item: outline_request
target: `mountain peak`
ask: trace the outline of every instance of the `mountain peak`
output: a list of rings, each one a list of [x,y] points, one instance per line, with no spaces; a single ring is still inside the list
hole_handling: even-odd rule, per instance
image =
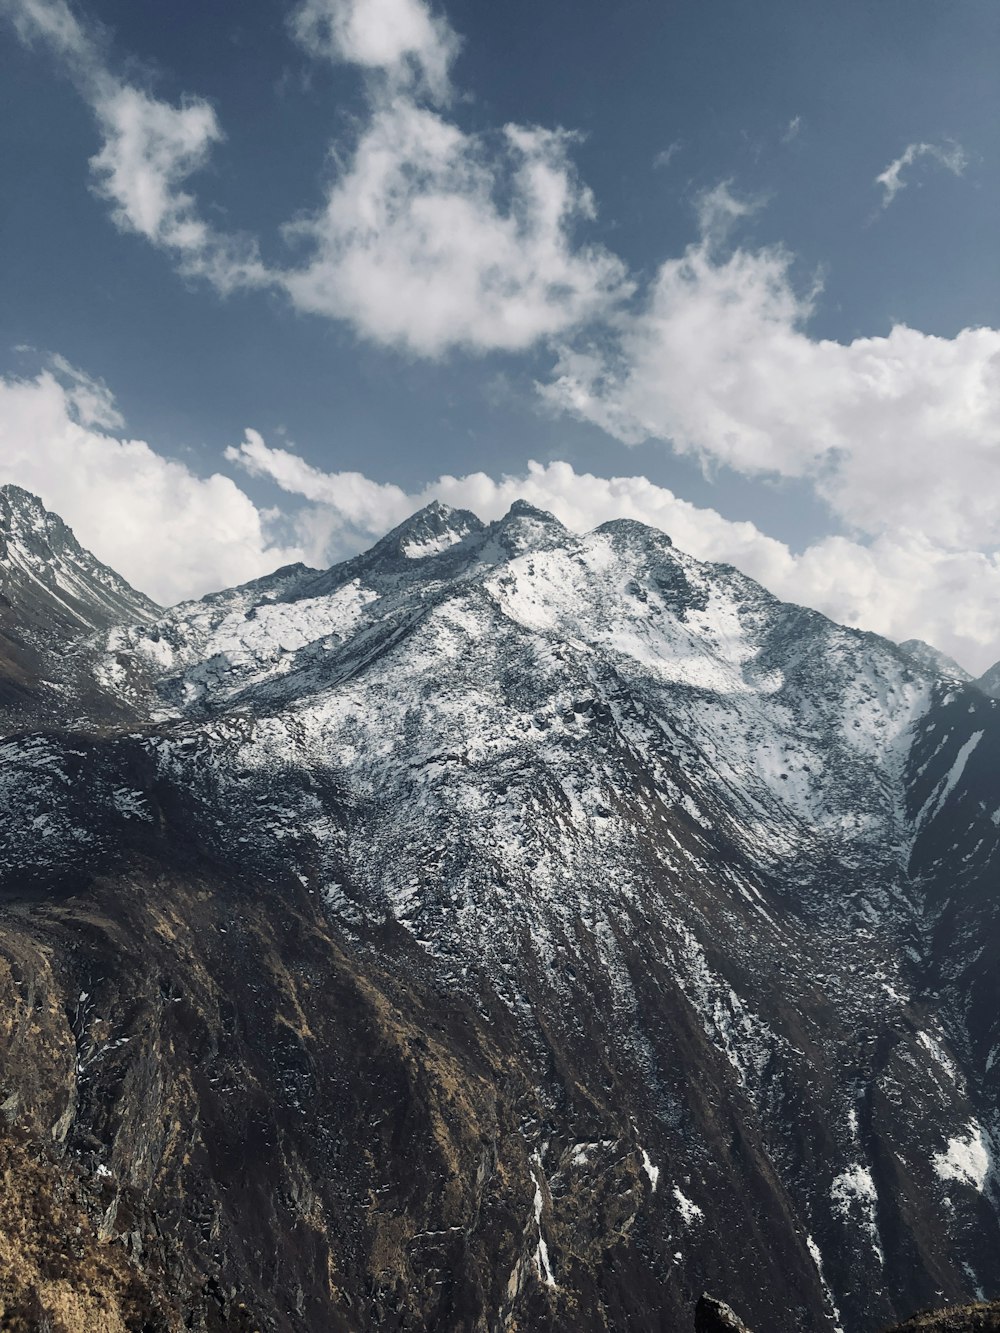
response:
[[[67,548],[75,550],[82,550],[72,531],[58,515],[46,509],[43,502],[38,496],[15,484],[9,483],[0,487],[0,539],[20,540],[33,547],[46,546],[54,550]]]
[[[472,534],[482,531],[484,526],[477,516],[470,511],[452,508],[436,498],[400,524],[379,541],[373,549],[381,555],[391,555],[408,560],[419,560],[440,554]]]
[[[544,550],[563,545],[571,535],[564,525],[551,513],[537,507],[522,499],[516,499],[503,517],[491,525],[491,530],[502,546],[510,555],[515,556],[534,550]]]
[[[47,509],[39,497],[16,484],[0,485],[0,587],[9,610],[6,620],[19,619],[36,629],[61,626],[74,632],[86,631],[116,623],[146,620],[161,609],[83,547],[63,519]]]
[[[978,688],[991,697],[1000,698],[1000,661],[998,661],[974,682]]]
[[[565,531],[564,525],[549,511],[538,508],[522,498],[518,498],[513,501],[502,522],[526,518],[538,521]]]
[[[12,504],[42,508],[42,503],[39,497],[14,483],[6,483],[0,486],[0,496]]]
[[[915,664],[922,669],[945,679],[961,681],[967,683],[973,680],[973,676],[950,657],[932,645],[920,639],[914,638],[899,643],[900,650]]]

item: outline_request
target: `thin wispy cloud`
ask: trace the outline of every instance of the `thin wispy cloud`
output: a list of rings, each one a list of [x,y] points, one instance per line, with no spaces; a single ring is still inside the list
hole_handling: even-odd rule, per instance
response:
[[[909,144],[900,155],[889,164],[875,179],[874,183],[883,189],[882,208],[887,208],[907,185],[904,174],[909,168],[922,159],[929,160],[958,176],[962,176],[970,160],[961,145],[951,142],[939,143],[915,142]]]
[[[717,245],[726,240],[735,224],[741,219],[750,216],[763,207],[764,200],[760,198],[742,197],[733,192],[731,180],[724,180],[698,194],[695,201],[695,208],[700,235],[706,245]]]
[[[675,157],[682,150],[683,144],[679,139],[670,143],[667,147],[656,154],[653,159],[653,165],[654,169],[667,169]]]
[[[796,115],[790,120],[781,137],[782,144],[790,144],[800,135],[803,123],[801,115]]]

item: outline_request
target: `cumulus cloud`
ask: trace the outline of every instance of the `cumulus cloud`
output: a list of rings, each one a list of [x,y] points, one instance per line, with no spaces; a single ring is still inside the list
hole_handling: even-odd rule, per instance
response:
[[[792,256],[778,247],[721,254],[705,239],[661,267],[641,309],[617,318],[609,339],[563,349],[553,381],[542,390],[549,403],[595,423],[627,444],[655,437],[710,464],[723,464],[747,474],[808,478],[845,523],[870,535],[910,529],[955,550],[1000,543],[1000,330],[968,329],[949,339],[897,325],[885,336],[860,338],[846,344],[812,337],[807,330],[815,292],[798,292],[791,278]]]
[[[353,64],[385,76],[397,88],[414,88],[441,103],[451,96],[450,67],[459,47],[459,39],[445,18],[434,14],[422,0],[302,0],[290,17],[291,30],[302,46],[316,57]]]
[[[260,510],[232,479],[219,473],[201,478],[181,462],[165,458],[144,442],[109,433],[122,425],[106,386],[62,362],[30,380],[0,379],[0,482],[14,482],[36,493],[72,526],[81,542],[145,593],[166,604],[264,574],[303,555],[298,544],[286,545],[272,531],[272,517]]]
[[[508,124],[498,142],[467,134],[435,112],[402,97],[380,103],[362,134],[351,162],[331,186],[324,209],[289,230],[309,247],[311,259],[283,280],[298,309],[349,321],[366,337],[432,357],[457,344],[474,350],[525,348],[597,315],[627,291],[624,266],[603,248],[574,245],[572,225],[593,215],[592,195],[578,181],[567,154],[569,135]]]
[[[290,19],[297,38],[314,56],[353,63],[375,76],[370,89],[370,113],[353,148],[330,185],[322,208],[285,228],[286,237],[304,249],[303,261],[283,274],[280,282],[298,310],[349,322],[365,338],[431,358],[458,346],[475,352],[524,349],[591,319],[632,291],[622,263],[601,246],[577,244],[575,229],[595,215],[593,196],[577,177],[568,153],[574,137],[561,131],[509,124],[496,134],[469,134],[424,101],[445,102],[451,95],[449,70],[459,44],[452,27],[420,0],[303,0]]]
[[[248,431],[242,444],[227,451],[227,457],[258,477],[272,480],[287,494],[302,497],[314,506],[308,519],[313,562],[326,562],[353,554],[432,499],[471,510],[486,520],[499,518],[518,497],[554,513],[571,529],[584,532],[612,518],[632,518],[669,532],[678,547],[701,559],[733,564],[785,599],[817,608],[839,622],[871,630],[896,640],[923,637],[978,672],[994,662],[1000,637],[1000,559],[971,550],[951,551],[918,534],[886,534],[867,544],[841,536],[824,537],[798,554],[749,522],[729,520],[711,508],[696,506],[642,476],[600,477],[575,471],[567,462],[529,463],[525,472],[495,478],[483,472],[441,477],[412,493],[353,472],[325,473],[287,450],[269,447],[257,432]]]
[[[913,142],[875,178],[875,184],[881,186],[883,191],[882,207],[887,208],[907,183],[903,178],[903,172],[920,159],[928,158],[957,175],[962,175],[968,164],[968,158],[964,150],[959,144],[952,142],[937,144],[925,142]]]

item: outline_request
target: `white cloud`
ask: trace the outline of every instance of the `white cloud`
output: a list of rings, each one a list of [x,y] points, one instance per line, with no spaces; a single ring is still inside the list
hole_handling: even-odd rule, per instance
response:
[[[412,88],[444,102],[451,96],[449,68],[459,48],[459,40],[445,18],[434,15],[422,0],[302,0],[291,16],[290,25],[298,41],[314,56],[347,63],[384,74],[396,88]]]
[[[963,148],[957,143],[936,144],[924,142],[916,142],[908,144],[900,156],[890,163],[888,167],[875,178],[875,184],[883,188],[882,208],[887,208],[907,183],[903,178],[903,171],[921,158],[929,158],[956,175],[962,175],[968,164],[968,158]]]
[[[965,550],[1000,544],[1000,330],[970,328],[949,339],[898,326],[885,336],[857,339],[847,344],[810,337],[806,325],[812,309],[812,294],[798,294],[790,280],[791,256],[779,249],[740,250],[721,257],[704,241],[662,266],[641,310],[617,318],[614,338],[596,346],[569,347],[563,353],[553,382],[543,391],[550,403],[593,422],[628,444],[658,437],[678,450],[746,473],[808,478],[846,524],[870,534],[917,530],[942,546]]]
[[[217,234],[198,214],[195,198],[183,187],[190,176],[205,166],[212,148],[224,138],[211,105],[192,98],[175,107],[132,86],[102,80],[93,105],[105,137],[101,151],[90,160],[98,192],[114,204],[113,220],[124,230],[132,230],[150,241],[178,253],[186,270],[208,276],[221,290],[266,281],[266,276],[251,244]]]
[[[110,397],[92,396],[93,384],[107,396],[106,389],[62,361],[57,369],[70,382],[67,389],[48,371],[30,380],[0,379],[0,482],[14,482],[34,492],[73,527],[80,541],[142,591],[166,604],[261,575],[303,556],[299,546],[286,547],[271,535],[269,519],[231,479],[220,474],[200,478],[181,462],[164,458],[143,441],[122,438],[96,427],[93,408],[104,425],[121,426]],[[82,404],[84,421],[77,415]]]
[[[241,447],[227,450],[227,458],[317,506],[310,516],[313,561],[323,563],[353,554],[432,499],[472,510],[485,520],[499,518],[518,497],[555,513],[571,529],[584,532],[612,518],[632,518],[668,532],[679,548],[705,560],[730,563],[757,579],[779,597],[819,609],[837,621],[878,632],[896,640],[922,637],[978,672],[996,660],[1000,638],[1000,559],[971,550],[950,551],[917,534],[883,535],[868,545],[840,536],[825,537],[797,554],[750,523],[730,520],[711,509],[698,507],[642,476],[604,478],[576,472],[567,462],[529,463],[525,472],[496,479],[485,473],[440,477],[414,493],[353,473],[324,473],[286,450],[269,448],[257,432],[249,431]]]
[[[782,144],[789,144],[796,140],[801,133],[803,121],[801,115],[796,114],[789,122],[781,137]]]
[[[678,152],[682,151],[683,143],[679,140],[674,140],[667,147],[656,154],[653,159],[653,164],[654,169],[666,169],[670,164]]]
[[[312,250],[312,257],[302,268],[285,274],[284,285],[298,309],[350,321],[363,336],[432,357],[456,345],[476,350],[525,348],[597,315],[626,291],[624,265],[601,247],[575,247],[570,234],[575,222],[593,215],[593,198],[578,181],[567,156],[568,135],[508,124],[497,146],[466,133],[431,110],[401,97],[379,103],[361,136],[352,161],[331,187],[323,210],[290,230]]]
[[[0,0],[0,7],[9,14],[22,41],[30,45],[37,40],[47,44],[58,57],[67,62],[76,73],[89,77],[92,71],[100,62],[98,49],[90,33],[79,22],[65,0]]]
[[[287,493],[324,507],[330,511],[327,529],[329,541],[349,533],[347,550],[353,553],[351,542],[380,536],[412,513],[422,502],[411,497],[401,488],[391,483],[378,483],[357,472],[326,473],[314,467],[291,451],[267,446],[259,432],[249,428],[241,445],[226,449],[226,459],[237,463],[253,476],[267,478]],[[331,550],[318,550],[317,558],[329,557]]]
[[[49,366],[54,376],[62,387],[70,415],[82,426],[116,430],[124,427],[124,421],[117,407],[113,393],[104,381],[93,377],[73,365],[60,355],[56,354],[49,358]]]

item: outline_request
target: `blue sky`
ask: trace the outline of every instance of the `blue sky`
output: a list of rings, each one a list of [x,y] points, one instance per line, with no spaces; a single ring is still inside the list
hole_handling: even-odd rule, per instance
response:
[[[289,556],[325,563],[362,546],[433,494],[490,516],[522,493],[580,527],[623,513],[664,526],[697,555],[736,562],[781,594],[894,637],[925,636],[977,669],[1000,657],[998,146],[1000,14],[994,2],[769,3],[455,3],[444,9],[416,0],[294,0],[290,3],[153,4],[150,0],[1,0],[0,157],[8,184],[0,217],[0,477],[38,489],[98,553],[164,601],[258,574]]]

